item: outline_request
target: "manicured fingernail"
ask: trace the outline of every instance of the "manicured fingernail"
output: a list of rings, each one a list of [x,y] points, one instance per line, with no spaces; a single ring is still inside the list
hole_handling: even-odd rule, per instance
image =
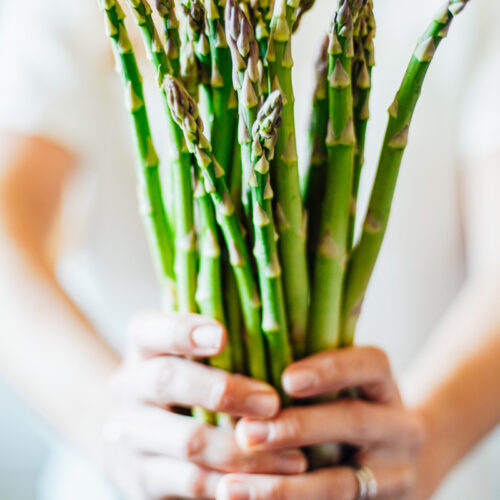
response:
[[[198,327],[193,330],[192,335],[192,341],[198,348],[203,349],[210,349],[214,350],[218,348],[221,344],[222,338],[223,333],[221,328],[217,326],[213,325],[204,325]]]
[[[279,401],[275,394],[271,392],[265,391],[251,393],[246,399],[245,404],[246,407],[253,415],[262,417],[267,418],[274,416],[278,410],[279,406]]]
[[[221,487],[220,495],[217,496],[219,500],[252,500],[252,494],[250,488],[246,484],[239,482],[232,481],[233,482],[224,483]]]
[[[238,434],[238,440],[240,440],[247,446],[254,446],[263,443],[268,440],[270,433],[271,428],[269,423],[265,422],[257,421],[244,421],[239,425]]]
[[[283,386],[287,393],[298,393],[303,392],[310,389],[316,385],[318,378],[317,374],[314,370],[305,369],[303,370],[296,370],[286,374],[283,377]]]
[[[288,451],[281,452],[278,458],[278,467],[282,473],[287,474],[299,474],[305,472],[307,468],[307,461],[303,453],[297,450],[286,450]]]

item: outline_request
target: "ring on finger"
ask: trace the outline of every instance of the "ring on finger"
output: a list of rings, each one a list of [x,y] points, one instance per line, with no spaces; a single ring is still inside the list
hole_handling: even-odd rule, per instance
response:
[[[366,466],[359,466],[354,469],[355,474],[358,484],[359,488],[359,492],[358,496],[355,500],[364,500],[373,499],[377,494],[378,490],[378,486],[377,481],[374,474],[372,470]]]

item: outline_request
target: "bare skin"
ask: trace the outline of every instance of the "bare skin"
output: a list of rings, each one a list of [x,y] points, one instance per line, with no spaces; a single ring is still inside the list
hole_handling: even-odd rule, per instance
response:
[[[340,401],[307,408],[291,408],[279,413],[279,400],[274,390],[265,384],[220,372],[187,359],[215,355],[225,344],[225,331],[211,320],[196,316],[167,316],[159,312],[140,313],[131,323],[126,359],[122,362],[112,353],[58,285],[54,272],[61,194],[77,163],[70,153],[46,140],[3,135],[0,141],[0,294],[0,368],[38,412],[110,474],[130,499],[180,498],[215,498],[219,500],[324,498],[355,499],[358,493],[353,470],[347,467],[305,474],[307,464],[298,446],[342,440],[360,447],[359,462],[368,464],[375,471],[382,498],[427,499],[451,469],[500,419],[500,374],[497,368],[500,354],[499,264],[495,257],[482,259],[485,267],[468,281],[437,329],[432,345],[422,354],[404,381],[404,397],[412,402],[405,407],[384,353],[374,348],[360,347],[338,352],[328,352],[292,365],[284,375],[284,388],[296,398],[335,392],[343,388],[362,387],[363,400]],[[471,225],[480,214],[484,232],[500,226],[500,203],[497,194],[487,212],[481,209],[485,192],[500,193],[500,160],[488,159],[475,170],[480,172],[470,187]],[[169,411],[177,406],[200,406],[242,417],[235,432],[205,426]],[[210,343],[198,344],[197,328],[211,327]],[[471,242],[491,249],[491,241],[475,237]],[[500,247],[487,255],[500,256]],[[310,426],[312,420],[326,424]]]

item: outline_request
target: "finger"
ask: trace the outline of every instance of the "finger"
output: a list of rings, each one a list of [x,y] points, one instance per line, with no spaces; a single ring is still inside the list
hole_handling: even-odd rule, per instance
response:
[[[211,411],[226,413],[235,416],[246,416],[258,418],[270,418],[278,412],[280,405],[279,397],[275,389],[262,382],[238,375],[230,374],[193,361],[166,356],[146,360],[141,363],[125,367],[114,378],[110,388],[121,398],[134,398],[160,406],[171,405],[190,407],[200,406]]]
[[[323,500],[354,500],[359,497],[360,490],[354,469],[347,467],[339,467],[291,477],[279,476],[251,475],[227,475],[217,485],[216,500],[302,500],[306,499]],[[371,468],[377,481],[378,489],[377,498],[386,498],[390,497],[401,498],[411,488],[412,482],[411,469],[404,464],[388,468]]]
[[[238,472],[272,474],[296,474],[304,472],[308,466],[305,457],[300,450],[287,450],[280,452],[263,452],[251,453],[245,452],[237,445],[233,431],[205,425],[192,418],[178,415],[156,408],[150,407],[129,413],[119,420],[111,423],[115,430],[107,435],[113,435],[117,445],[145,454],[165,455],[176,459],[193,462],[208,469],[224,472]]]
[[[282,383],[286,392],[296,398],[302,398],[337,392],[349,388],[359,388],[368,399],[385,403],[391,403],[400,402],[399,392],[392,376],[389,362],[386,355],[382,350],[371,347],[354,347],[343,349],[331,350],[315,355],[291,365],[284,373]]]
[[[416,417],[400,409],[357,400],[346,400],[308,407],[291,408],[284,410],[274,419],[269,421],[243,420],[237,424],[236,434],[238,442],[244,449],[259,450],[273,450],[327,443],[345,443],[360,447],[385,445],[412,449],[416,449],[422,440],[422,430]]]
[[[165,457],[147,457],[140,459],[141,465],[140,464],[139,481],[146,500],[163,500],[167,498],[176,498],[180,497],[190,499],[215,499],[216,487],[222,476],[217,473],[208,471],[192,463],[179,461]]]
[[[159,312],[144,312],[135,316],[129,323],[129,333],[134,347],[144,356],[166,355],[165,354],[194,357],[206,357],[213,356],[221,352],[226,342],[226,333],[224,328],[215,320],[194,314],[180,313],[170,314]]]

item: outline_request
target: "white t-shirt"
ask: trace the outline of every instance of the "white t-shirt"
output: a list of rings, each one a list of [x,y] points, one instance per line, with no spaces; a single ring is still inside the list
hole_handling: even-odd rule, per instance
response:
[[[80,168],[66,197],[63,226],[66,247],[59,266],[60,280],[108,341],[118,350],[122,347],[126,321],[135,310],[159,304],[159,296],[136,203],[134,154],[121,89],[96,1],[72,2],[65,0],[9,0],[0,30],[0,128],[54,139],[78,155]],[[449,38],[443,42],[432,67],[415,118],[399,182],[388,232],[367,296],[359,329],[358,342],[376,344],[387,350],[398,374],[411,362],[463,282],[470,256],[465,253],[460,186],[462,166],[468,168],[467,159],[500,148],[500,60],[498,56],[500,7],[498,0],[474,0],[452,27]],[[387,120],[387,108],[392,101],[413,48],[438,6],[434,0],[380,0],[375,6],[378,21],[377,64],[373,78],[372,118],[367,139],[367,161],[359,197],[365,206]],[[304,150],[312,81],[313,62],[332,13],[332,2],[319,2],[304,19],[294,44],[296,108],[299,152]],[[495,468],[500,459],[499,440],[490,439],[455,472],[435,498],[446,499],[500,498],[500,487]],[[167,143],[162,136],[162,107],[145,57],[141,61],[146,84],[147,100],[157,146]],[[59,473],[54,481],[75,475]],[[55,486],[47,499],[56,500]],[[76,499],[74,483],[69,498]]]

